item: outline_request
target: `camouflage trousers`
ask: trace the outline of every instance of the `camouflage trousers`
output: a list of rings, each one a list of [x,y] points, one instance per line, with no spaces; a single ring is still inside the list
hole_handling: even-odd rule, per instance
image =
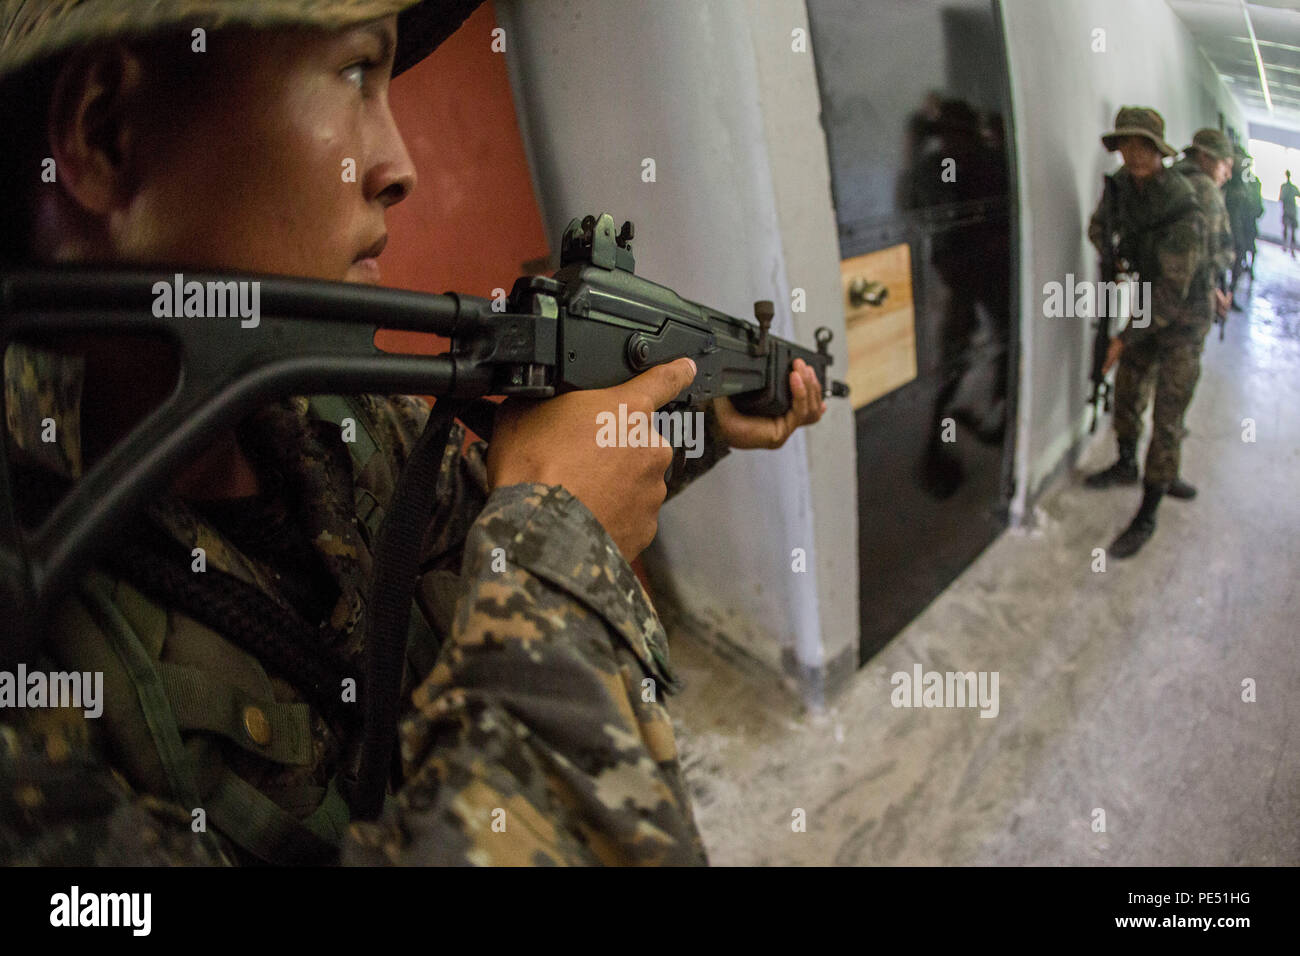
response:
[[[1194,326],[1177,325],[1164,328],[1124,349],[1116,376],[1114,423],[1118,441],[1136,443],[1141,433],[1143,415],[1154,389],[1153,433],[1144,468],[1144,481],[1148,484],[1167,484],[1179,476],[1181,442],[1185,434],[1184,419],[1200,374],[1200,360],[1205,338],[1211,323],[1199,323]]]

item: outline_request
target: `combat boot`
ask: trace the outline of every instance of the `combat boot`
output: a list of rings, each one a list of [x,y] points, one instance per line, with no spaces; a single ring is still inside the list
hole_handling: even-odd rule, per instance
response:
[[[1197,488],[1179,478],[1175,478],[1170,484],[1167,493],[1171,498],[1185,500],[1189,500],[1195,498],[1197,494]]]
[[[1143,501],[1137,513],[1128,527],[1112,544],[1109,550],[1110,555],[1117,558],[1127,558],[1137,553],[1151,537],[1156,527],[1156,510],[1160,501],[1168,487],[1164,485],[1145,485]]]
[[[1119,458],[1113,465],[1102,471],[1088,476],[1084,482],[1085,486],[1092,489],[1102,489],[1117,485],[1126,485],[1135,484],[1138,480],[1138,468],[1136,460],[1136,441],[1128,441],[1120,440],[1119,445]]]

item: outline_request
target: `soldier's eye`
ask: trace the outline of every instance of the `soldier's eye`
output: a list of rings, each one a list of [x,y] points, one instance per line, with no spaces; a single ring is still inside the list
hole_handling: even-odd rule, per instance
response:
[[[351,64],[343,69],[341,73],[345,80],[352,84],[359,90],[364,89],[366,74],[378,65],[373,61],[368,59]]]

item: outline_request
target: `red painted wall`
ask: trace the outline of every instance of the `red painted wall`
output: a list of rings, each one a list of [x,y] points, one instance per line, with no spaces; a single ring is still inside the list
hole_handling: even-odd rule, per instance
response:
[[[389,241],[381,260],[383,285],[427,292],[455,291],[488,297],[497,286],[509,290],[527,262],[549,257],[549,247],[534,194],[510,90],[504,54],[491,52],[491,31],[497,26],[491,4],[486,2],[439,50],[393,81],[389,93],[392,109],[416,168],[418,183],[412,194],[388,212]],[[439,339],[407,333],[383,332],[376,343],[389,350],[428,352]]]

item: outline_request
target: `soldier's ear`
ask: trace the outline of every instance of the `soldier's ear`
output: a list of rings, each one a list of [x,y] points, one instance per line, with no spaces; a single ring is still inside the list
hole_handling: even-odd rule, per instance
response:
[[[144,85],[144,68],[138,54],[121,44],[115,44],[71,54],[61,67],[54,85],[47,125],[50,153],[55,161],[58,179],[65,192],[88,213],[103,215],[124,204],[134,190],[139,171],[141,132],[137,127],[138,110]]]

